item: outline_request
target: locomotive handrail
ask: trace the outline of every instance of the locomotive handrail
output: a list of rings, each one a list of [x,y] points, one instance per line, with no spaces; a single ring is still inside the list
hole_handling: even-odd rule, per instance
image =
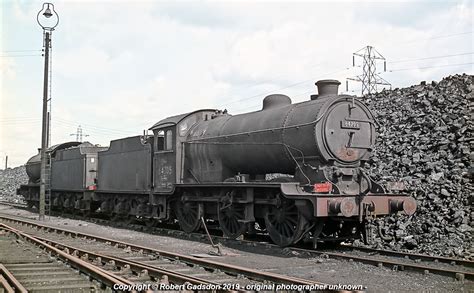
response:
[[[380,125],[376,118],[374,116],[374,119],[370,120],[360,119],[356,119],[348,117],[345,117],[345,120],[348,121],[363,122],[376,125],[378,127],[380,127]]]
[[[283,130],[300,127],[307,126],[318,123],[325,115],[327,111],[326,109],[318,118],[310,122],[288,126],[277,127],[250,131],[231,134],[215,136],[196,138],[190,139],[184,143],[188,143],[196,141],[207,140],[211,139],[224,138],[238,136],[251,134],[265,132],[280,130]]]
[[[365,149],[370,151],[374,148],[371,146],[345,146],[348,148],[361,149]]]
[[[343,118],[347,121],[362,122],[371,124],[374,123],[374,120],[361,119],[348,117]]]
[[[267,132],[270,131],[283,130],[300,127],[307,126],[318,123],[326,114],[330,108],[326,108],[322,114],[314,120],[309,122],[294,125],[263,129],[256,130],[244,132],[229,134],[225,135],[213,136],[207,137],[193,138],[187,141],[186,142],[186,143],[196,141],[207,140],[211,139],[224,138],[245,135],[257,133]],[[379,126],[379,123],[374,119],[373,121],[375,125]],[[360,121],[363,122],[368,122],[366,121]]]

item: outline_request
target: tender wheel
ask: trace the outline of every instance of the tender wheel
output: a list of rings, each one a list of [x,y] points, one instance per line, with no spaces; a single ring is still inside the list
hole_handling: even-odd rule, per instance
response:
[[[194,232],[198,230],[201,226],[201,218],[203,215],[203,208],[202,204],[196,202],[190,201],[183,202],[182,200],[178,200],[175,205],[175,213],[178,220],[180,226],[182,230],[188,233]]]
[[[279,197],[277,205],[268,206],[265,216],[265,225],[270,237],[274,243],[282,247],[291,245],[299,241],[303,235],[304,232],[307,225],[307,221],[301,214],[296,206],[294,201]]]
[[[139,219],[136,216],[132,215],[127,215],[129,216],[125,216],[124,221],[126,225],[132,225],[137,224],[139,223]]]
[[[81,211],[81,215],[86,218],[90,218],[92,215],[92,211],[90,209],[86,209]]]
[[[27,201],[27,208],[31,210],[31,208],[32,210],[34,206],[35,208],[35,202],[33,201]]]
[[[247,227],[244,221],[245,219],[245,205],[233,202],[236,198],[237,192],[235,189],[226,193],[221,199],[218,204],[218,208],[217,212],[220,228],[223,232],[226,237],[234,239],[242,235],[247,231]]]
[[[158,221],[158,220],[151,218],[147,218],[149,219],[145,219],[144,222],[146,226],[146,227],[150,228],[157,227],[159,222]]]

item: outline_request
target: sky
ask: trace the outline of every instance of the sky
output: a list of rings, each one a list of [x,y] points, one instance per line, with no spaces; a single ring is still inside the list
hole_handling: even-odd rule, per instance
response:
[[[352,66],[352,54],[368,45],[372,46],[386,58],[388,72],[383,72],[383,63],[377,63],[377,72],[395,88],[409,86],[424,81],[439,80],[446,76],[461,73],[473,74],[473,1],[307,1],[303,2],[267,1],[70,1],[53,1],[60,21],[52,35],[51,130],[52,144],[75,140],[78,126],[82,128],[85,141],[107,146],[111,140],[140,134],[158,121],[166,117],[203,108],[227,109],[231,115],[260,110],[263,98],[270,93],[286,93],[295,103],[307,100],[316,90],[314,83],[320,79],[339,79],[342,83],[339,92],[360,95],[361,84],[350,82],[346,92],[345,80],[362,73],[361,60],[356,59],[356,67]],[[41,144],[41,126],[44,59],[42,55],[43,35],[36,18],[44,2],[3,0],[1,4],[0,73],[0,169],[4,168],[6,155],[10,167],[21,165],[36,153]]]

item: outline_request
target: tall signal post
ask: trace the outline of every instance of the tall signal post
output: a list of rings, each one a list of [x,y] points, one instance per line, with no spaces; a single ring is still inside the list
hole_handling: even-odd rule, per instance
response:
[[[46,150],[48,146],[50,128],[48,106],[48,89],[50,84],[49,77],[49,72],[51,41],[51,37],[52,33],[59,22],[59,15],[55,12],[53,3],[44,3],[41,10],[37,13],[37,22],[42,27],[43,31],[44,65],[44,75],[43,94],[42,129],[41,152],[40,150],[41,160],[40,194],[39,205],[39,220],[45,220],[45,206],[46,176],[47,159]]]
[[[353,66],[356,67],[356,57],[362,58],[362,66],[363,72],[362,74],[352,78],[347,78],[346,83],[346,91],[349,91],[348,80],[360,82],[362,83],[362,95],[365,95],[377,92],[377,85],[383,85],[391,87],[391,84],[380,76],[376,71],[376,65],[377,61],[382,62],[383,60],[384,68],[384,73],[386,70],[386,60],[374,47],[370,46],[366,46],[353,54]]]

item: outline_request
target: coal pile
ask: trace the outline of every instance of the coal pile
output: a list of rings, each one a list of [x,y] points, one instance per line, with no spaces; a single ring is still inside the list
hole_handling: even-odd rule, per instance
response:
[[[380,248],[403,250],[436,255],[474,259],[473,233],[474,229],[474,213],[471,208],[474,200],[473,180],[474,142],[473,136],[474,94],[474,76],[465,74],[446,77],[439,82],[423,83],[411,87],[382,92],[365,97],[364,100],[372,110],[379,124],[374,156],[366,165],[374,179],[389,187],[391,182],[402,182],[403,192],[411,194],[417,201],[418,207],[416,214],[410,217],[402,215],[391,216],[384,219],[383,231],[393,240],[377,239],[376,246]]]
[[[0,200],[5,200],[16,203],[23,203],[22,196],[16,195],[16,189],[22,184],[28,184],[28,177],[26,171],[25,166],[20,166],[15,168],[8,168],[5,170],[0,170]]]

